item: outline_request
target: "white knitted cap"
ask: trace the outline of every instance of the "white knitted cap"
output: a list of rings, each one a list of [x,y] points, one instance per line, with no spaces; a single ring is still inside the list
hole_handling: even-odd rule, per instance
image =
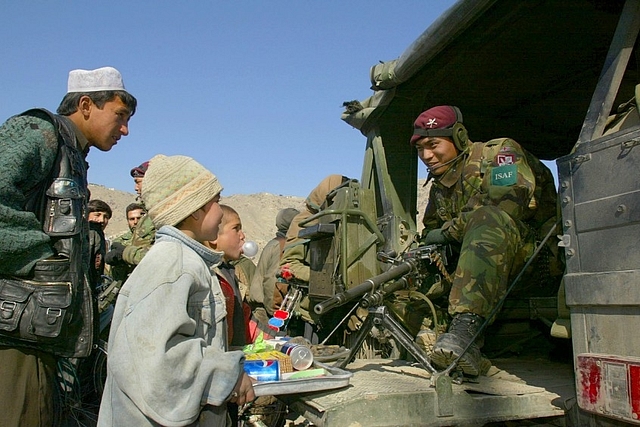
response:
[[[123,80],[119,71],[112,67],[104,67],[93,70],[85,70],[79,69],[70,71],[68,81],[68,88],[67,93],[80,92],[80,93],[113,90],[125,90]]]
[[[156,155],[149,161],[149,165],[142,183],[141,196],[148,210],[150,216],[154,224],[158,229],[164,225],[176,225],[210,201],[221,192],[222,188],[216,176],[190,157],[178,155],[174,156]]]

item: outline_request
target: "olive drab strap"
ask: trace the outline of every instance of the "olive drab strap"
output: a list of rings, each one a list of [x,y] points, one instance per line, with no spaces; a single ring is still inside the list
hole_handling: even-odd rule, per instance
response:
[[[485,142],[487,143],[477,143],[471,145],[470,154],[470,159],[471,163],[479,164],[480,174],[483,177],[491,166],[493,161],[500,152],[505,142],[509,140],[509,138],[498,138]]]

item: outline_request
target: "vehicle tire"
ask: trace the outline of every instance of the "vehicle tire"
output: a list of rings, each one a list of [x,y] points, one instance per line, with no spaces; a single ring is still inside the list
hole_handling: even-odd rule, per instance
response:
[[[107,342],[103,340],[99,340],[92,371],[92,379],[93,387],[98,399],[101,399],[104,389],[107,373]]]

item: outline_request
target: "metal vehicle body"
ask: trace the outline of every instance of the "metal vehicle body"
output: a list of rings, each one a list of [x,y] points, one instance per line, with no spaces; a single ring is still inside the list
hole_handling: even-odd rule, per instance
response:
[[[359,103],[350,103],[342,118],[367,137],[363,171],[358,185],[352,183],[337,194],[319,226],[307,230],[312,270],[309,292],[317,301],[332,297],[386,270],[376,258],[377,251],[405,251],[417,230],[418,164],[415,151],[409,144],[414,118],[431,106],[447,104],[460,106],[471,140],[482,141],[510,136],[542,160],[557,159],[563,234],[559,240],[566,257],[565,291],[559,298],[532,300],[510,307],[520,321],[543,320],[548,337],[553,320],[556,335],[565,338],[567,358],[564,362],[511,350],[491,359],[496,370],[489,376],[457,384],[448,376],[438,376],[400,361],[357,360],[346,367],[355,373],[349,389],[282,398],[294,409],[317,425],[433,425],[482,425],[513,420],[534,420],[571,425],[640,425],[640,281],[640,179],[636,176],[640,159],[640,122],[604,131],[607,120],[619,106],[631,99],[637,116],[640,76],[635,48],[640,22],[640,0],[535,0],[527,1],[487,0],[460,0],[433,23],[397,60],[376,65],[371,69],[372,97]]]

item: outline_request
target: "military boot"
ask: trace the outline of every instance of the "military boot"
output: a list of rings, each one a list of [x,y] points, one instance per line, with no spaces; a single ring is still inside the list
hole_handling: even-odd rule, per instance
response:
[[[418,347],[422,349],[429,358],[433,352],[433,348],[436,341],[436,332],[429,328],[422,328],[416,336],[414,341]]]
[[[456,359],[460,356],[470,343],[482,324],[484,320],[481,316],[473,313],[464,313],[455,315],[448,329],[448,332],[441,335],[437,339],[430,357],[433,364],[441,368],[446,368]],[[480,349],[484,342],[484,338],[481,335],[477,340],[470,345],[468,350],[459,361],[458,365],[466,375],[475,376],[486,373],[490,367],[490,361],[482,356]]]

